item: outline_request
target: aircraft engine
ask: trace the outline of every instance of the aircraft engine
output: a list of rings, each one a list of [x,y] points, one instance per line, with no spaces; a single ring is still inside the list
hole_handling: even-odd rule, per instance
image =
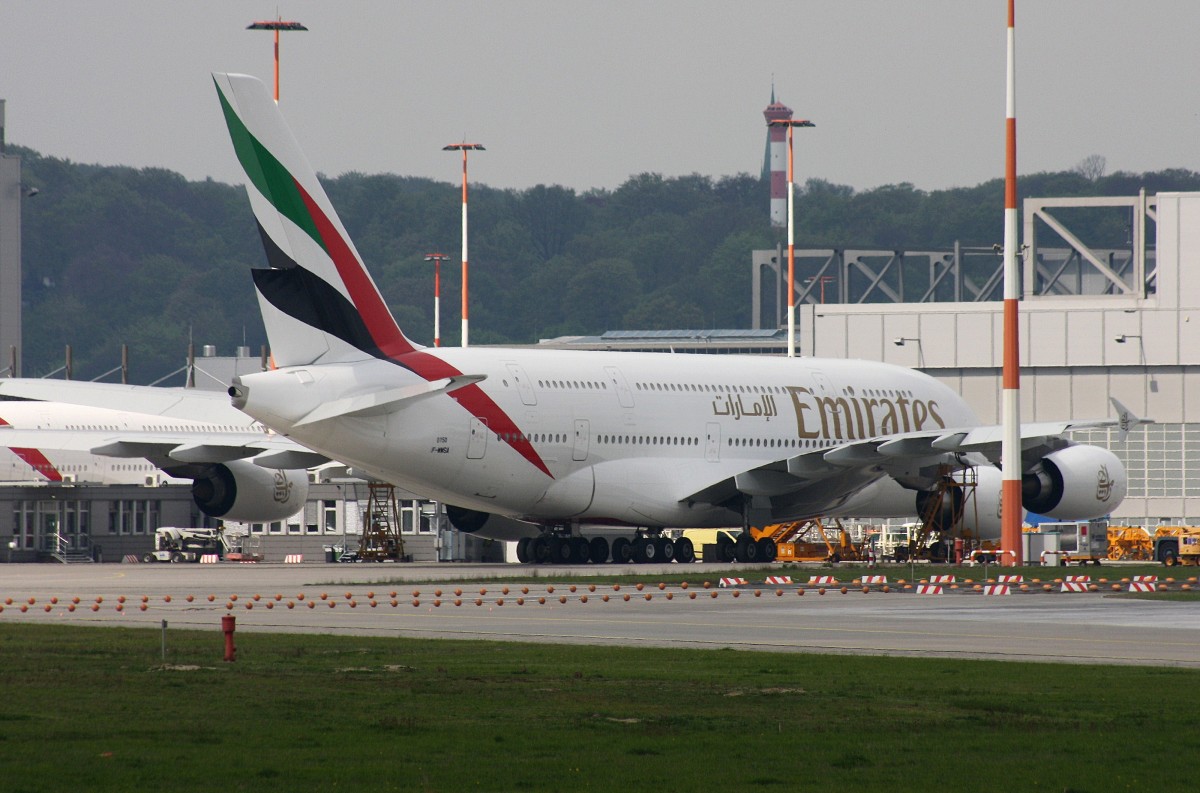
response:
[[[541,532],[537,525],[494,514],[446,505],[445,509],[447,517],[454,528],[460,531],[487,539],[507,541],[515,541],[525,537],[537,537]]]
[[[239,460],[211,466],[207,474],[194,479],[192,487],[193,500],[200,510],[211,517],[234,521],[257,522],[270,522],[286,519],[303,509],[308,495],[308,479],[306,470],[279,470],[267,469],[247,461]]]
[[[1103,448],[1087,445],[1074,445],[1049,454],[1023,475],[1022,498],[1025,508],[1036,513],[1066,520],[1087,520],[1101,517],[1110,513],[1121,503],[1127,491],[1127,476],[1123,465],[1113,453]]]
[[[976,539],[993,540],[998,539],[1001,532],[1000,509],[1002,475],[999,469],[989,466],[979,466],[973,469],[973,473],[959,472],[951,476],[943,492],[941,504],[934,506],[934,501],[937,497],[934,492],[920,491],[916,497],[916,508],[918,516],[926,516],[933,507],[933,529]],[[955,527],[955,513],[961,513],[961,522]]]

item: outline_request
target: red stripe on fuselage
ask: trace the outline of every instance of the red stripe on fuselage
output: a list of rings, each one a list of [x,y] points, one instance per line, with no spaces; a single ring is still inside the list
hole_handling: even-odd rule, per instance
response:
[[[61,482],[63,477],[54,464],[38,449],[21,447],[8,447],[11,451],[49,481],[56,482]],[[0,417],[0,425],[11,426],[6,420]]]
[[[376,345],[382,354],[428,381],[458,376],[463,373],[436,356],[415,349],[399,329],[362,265],[334,225],[302,186],[296,181],[296,186],[322,239],[324,245]],[[548,476],[554,478],[543,461],[512,419],[477,385],[472,384],[451,392],[450,396],[471,413],[485,422],[489,428],[533,465]]]

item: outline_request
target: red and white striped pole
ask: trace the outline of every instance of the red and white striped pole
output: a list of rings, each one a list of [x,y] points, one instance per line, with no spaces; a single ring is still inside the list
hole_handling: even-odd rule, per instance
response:
[[[795,127],[814,127],[813,123],[807,120],[789,119],[769,120],[769,126],[787,126],[787,213],[788,261],[787,312],[788,340],[788,358],[795,357],[795,279],[794,256],[794,160],[793,131]]]
[[[434,261],[435,269],[434,292],[434,334],[433,339],[435,347],[440,347],[440,266],[442,262],[448,259],[447,255],[439,253],[432,253],[425,256],[425,261]]]
[[[462,276],[461,299],[461,347],[469,347],[468,282],[469,259],[468,252],[468,172],[467,167],[468,151],[473,150],[483,151],[484,147],[480,144],[464,143],[446,145],[443,150],[462,152]]]
[[[1022,472],[1020,418],[1019,350],[1018,302],[1021,290],[1020,271],[1018,267],[1015,84],[1014,0],[1008,0],[1006,122],[1006,159],[1003,257],[1004,279],[1003,326],[1002,417],[1002,471],[1001,548],[1013,566],[1022,564],[1021,532],[1022,518]]]

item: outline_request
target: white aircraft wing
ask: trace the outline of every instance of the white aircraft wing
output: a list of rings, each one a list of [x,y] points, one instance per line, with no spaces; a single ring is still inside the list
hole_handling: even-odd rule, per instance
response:
[[[136,412],[160,416],[218,423],[227,421],[230,415],[239,415],[231,406],[228,395],[222,391],[180,388],[172,388],[32,378],[0,378],[0,398],[7,397]]]
[[[884,474],[909,487],[927,487],[936,478],[940,466],[948,463],[958,468],[969,463],[969,455],[981,456],[997,466],[1000,462],[1003,431],[1001,424],[893,434],[857,441],[786,457],[718,480],[690,493],[680,500],[719,503],[738,492],[751,496],[792,496],[812,486],[826,489],[838,482],[868,482]],[[1136,416],[1119,402],[1112,399],[1118,418],[1097,420],[1072,420],[1024,424],[1021,428],[1022,461],[1031,464],[1048,454],[1073,444],[1064,434],[1072,430],[1118,427],[1122,440],[1134,426],[1153,422]]]

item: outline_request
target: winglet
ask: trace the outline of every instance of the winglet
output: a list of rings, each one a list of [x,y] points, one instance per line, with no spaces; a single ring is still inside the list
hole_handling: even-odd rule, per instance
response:
[[[1110,397],[1110,401],[1117,413],[1118,429],[1118,440],[1123,443],[1129,434],[1137,425],[1154,423],[1151,419],[1146,419],[1140,418],[1114,397]]]

